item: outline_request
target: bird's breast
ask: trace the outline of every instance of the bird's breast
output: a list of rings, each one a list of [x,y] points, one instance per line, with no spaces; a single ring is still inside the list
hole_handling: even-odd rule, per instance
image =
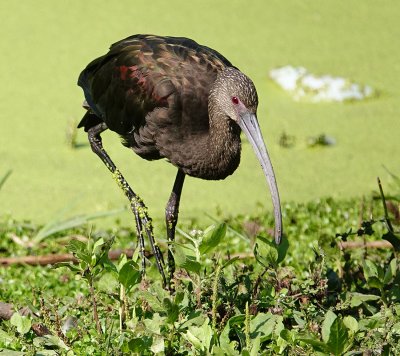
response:
[[[199,178],[209,180],[219,180],[224,179],[235,171],[239,165],[241,152],[240,131],[234,130],[235,132],[221,130],[217,133],[213,131],[216,127],[210,127],[209,130],[201,135],[193,135],[184,139],[174,152],[171,152],[170,157],[167,157],[173,164],[182,170],[188,175]]]

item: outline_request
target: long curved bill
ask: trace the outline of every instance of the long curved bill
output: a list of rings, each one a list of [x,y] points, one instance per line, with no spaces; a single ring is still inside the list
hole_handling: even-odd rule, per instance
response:
[[[253,114],[249,112],[245,112],[240,115],[239,125],[244,133],[245,133],[253,148],[260,163],[268,183],[270,190],[274,209],[275,225],[274,235],[276,244],[280,244],[282,237],[282,218],[279,194],[275,177],[272,165],[264,142],[258,122],[257,117]]]

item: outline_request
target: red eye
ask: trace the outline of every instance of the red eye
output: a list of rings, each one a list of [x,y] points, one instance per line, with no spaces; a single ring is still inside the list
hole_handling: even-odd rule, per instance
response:
[[[239,99],[238,98],[234,96],[233,98],[232,96],[232,100],[233,104],[237,105],[239,103]]]

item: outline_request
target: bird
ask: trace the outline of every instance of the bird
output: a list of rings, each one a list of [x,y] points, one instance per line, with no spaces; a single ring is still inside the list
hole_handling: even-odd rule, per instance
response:
[[[188,38],[142,34],[136,34],[112,44],[107,53],[89,63],[79,76],[78,85],[83,89],[85,114],[77,127],[86,130],[92,151],[97,154],[111,172],[114,178],[129,200],[135,218],[143,272],[146,266],[144,256],[145,240],[147,236],[155,258],[157,267],[162,277],[164,286],[173,278],[175,268],[173,246],[183,184],[186,176],[209,180],[222,180],[232,174],[239,166],[241,151],[241,131],[246,135],[254,150],[267,180],[272,198],[275,222],[274,235],[276,245],[281,242],[283,231],[280,199],[274,172],[261,132],[257,117],[258,95],[253,81],[217,51]],[[140,197],[131,187],[103,147],[101,133],[108,129],[119,135],[123,145],[132,150],[140,157],[147,160],[165,159],[177,168],[177,174],[165,210],[168,250],[167,256],[168,282],[164,269],[165,265],[162,253],[155,240],[148,209]]]

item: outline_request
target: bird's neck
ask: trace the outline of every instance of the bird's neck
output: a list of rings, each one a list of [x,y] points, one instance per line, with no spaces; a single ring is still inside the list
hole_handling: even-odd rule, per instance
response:
[[[227,118],[223,118],[220,120],[210,120],[210,132],[208,140],[208,154],[212,162],[215,162],[215,171],[216,179],[223,179],[232,174],[238,166],[240,162],[241,145],[240,136],[240,127],[233,121]]]
[[[189,145],[183,144],[182,149],[176,159],[170,158],[171,162],[175,164],[187,174],[196,177],[213,180],[223,179],[232,174],[238,166],[240,161],[241,145],[240,136],[241,130],[238,124],[227,116],[226,100],[220,99],[226,96],[225,71],[221,71],[218,75],[210,90],[208,100],[208,109],[209,125],[208,129],[195,137],[190,139],[190,153],[187,148]],[[181,158],[182,155],[191,156],[183,162]]]

